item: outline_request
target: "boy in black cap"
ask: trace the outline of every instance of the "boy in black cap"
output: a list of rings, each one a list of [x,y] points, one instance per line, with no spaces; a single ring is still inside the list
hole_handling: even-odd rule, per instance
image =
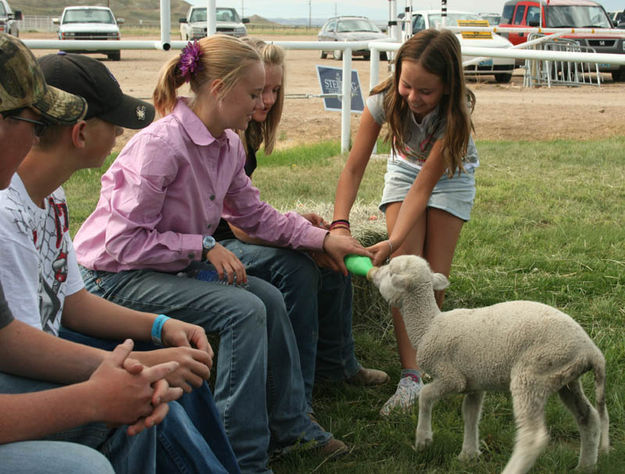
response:
[[[61,324],[69,329],[95,337],[110,339],[158,340],[171,348],[132,353],[132,358],[149,367],[171,361],[177,362],[177,368],[167,375],[167,382],[190,392],[192,386],[199,387],[208,407],[203,414],[211,426],[211,433],[203,439],[180,407],[175,404],[177,418],[170,420],[169,416],[159,428],[159,440],[164,437],[169,441],[156,447],[164,452],[169,448],[170,459],[182,460],[189,472],[237,472],[238,468],[225,434],[219,422],[210,393],[204,381],[209,377],[213,353],[201,327],[159,315],[130,310],[93,295],[85,290],[76,261],[70,237],[67,206],[61,186],[77,169],[99,167],[110,152],[123,127],[140,128],[147,126],[155,116],[152,104],[124,95],[116,80],[103,64],[87,56],[60,53],[40,58],[39,63],[49,84],[83,97],[88,105],[86,117],[73,125],[53,125],[48,128],[20,166],[8,190],[0,192],[0,247],[3,257],[0,273],[3,282],[9,274],[13,276],[5,286],[9,305],[16,318],[48,333],[57,335]],[[158,467],[162,472],[168,472],[161,463]],[[22,271],[15,273],[16,266],[22,266]],[[204,440],[211,438],[210,446]]]

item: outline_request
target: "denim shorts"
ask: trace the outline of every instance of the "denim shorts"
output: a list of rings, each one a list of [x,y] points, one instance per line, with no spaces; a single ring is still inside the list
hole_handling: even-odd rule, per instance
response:
[[[465,221],[469,220],[475,196],[475,188],[474,169],[472,168],[466,171],[456,172],[451,179],[445,173],[435,186],[428,202],[429,207],[443,210]],[[388,160],[387,171],[384,178],[385,184],[379,209],[384,212],[387,205],[394,202],[400,202],[404,200],[410,188],[418,175],[419,170],[398,160]]]

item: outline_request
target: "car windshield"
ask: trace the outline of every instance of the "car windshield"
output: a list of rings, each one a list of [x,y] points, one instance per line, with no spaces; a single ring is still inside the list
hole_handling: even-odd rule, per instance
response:
[[[546,22],[548,27],[578,27],[611,28],[610,22],[603,9],[598,6],[549,6],[546,11]]]
[[[216,21],[227,22],[233,22],[240,23],[241,21],[236,10],[228,8],[216,8]],[[191,15],[190,22],[207,22],[207,12],[206,8],[197,8],[192,11]]]
[[[369,21],[365,19],[348,19],[344,20],[339,20],[337,28],[337,32],[380,32],[379,28]]]
[[[444,23],[448,26],[458,26],[457,23],[458,20],[479,20],[483,19],[477,14],[465,13],[447,13],[446,22]],[[442,24],[442,17],[440,13],[435,14],[429,14],[429,24],[430,28],[440,28]]]
[[[63,24],[72,23],[100,23],[115,24],[115,20],[110,10],[92,9],[73,9],[66,11],[62,22]]]

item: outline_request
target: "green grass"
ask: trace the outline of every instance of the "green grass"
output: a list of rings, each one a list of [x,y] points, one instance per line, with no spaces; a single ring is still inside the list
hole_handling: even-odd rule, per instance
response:
[[[623,369],[625,359],[625,230],[623,211],[625,192],[625,138],[598,141],[508,142],[478,142],[481,164],[476,176],[478,189],[472,220],[464,227],[456,253],[445,307],[475,307],[513,299],[539,300],[564,310],[582,324],[606,356],[608,367],[608,407],[610,412],[612,449],[609,455],[600,457],[598,473],[621,473],[625,464],[625,418]],[[306,454],[294,453],[272,465],[277,474],[308,472],[327,473],[490,473],[502,471],[511,453],[515,431],[510,400],[505,394],[488,394],[481,424],[481,460],[463,464],[456,459],[462,443],[461,397],[455,395],[439,402],[434,409],[434,446],[420,453],[412,449],[417,414],[383,420],[376,413],[393,391],[400,369],[387,307],[367,282],[356,277],[354,327],[357,354],[363,365],[384,369],[392,376],[393,382],[382,387],[362,389],[340,384],[315,387],[315,408],[321,424],[353,448],[349,455],[329,463]],[[262,198],[281,209],[322,209],[329,219],[336,181],[346,157],[337,154],[338,144],[332,143],[288,150],[265,157],[261,155],[254,182],[262,191]],[[579,443],[575,422],[555,397],[547,406],[547,420],[552,440],[532,472],[543,473],[566,473],[576,465]],[[366,244],[384,237],[382,220],[370,221],[380,196],[385,165],[384,160],[371,160],[357,202],[355,230]],[[74,223],[73,232],[95,205],[99,188],[99,169],[77,173],[66,186]],[[592,379],[584,377],[585,392],[593,399]]]

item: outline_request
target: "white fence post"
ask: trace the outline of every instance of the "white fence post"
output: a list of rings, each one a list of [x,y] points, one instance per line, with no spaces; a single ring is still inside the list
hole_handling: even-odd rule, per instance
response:
[[[160,0],[160,26],[161,40],[162,46],[165,51],[169,50],[171,46],[171,35],[170,4],[170,0]]]
[[[351,108],[352,86],[351,74],[352,60],[352,48],[347,48],[343,51],[342,90],[341,126],[341,152],[344,153],[349,151],[350,140],[351,136]]]
[[[207,36],[215,35],[216,31],[216,0],[207,0]]]

